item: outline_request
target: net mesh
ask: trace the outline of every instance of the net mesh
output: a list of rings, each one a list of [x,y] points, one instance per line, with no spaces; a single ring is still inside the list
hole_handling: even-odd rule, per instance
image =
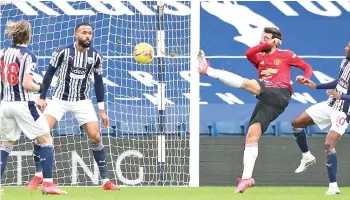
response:
[[[190,92],[190,85],[186,78],[189,74],[190,68],[189,56],[190,52],[190,1],[165,3],[163,23],[158,20],[157,1],[137,1],[125,2],[105,0],[101,1],[50,1],[1,1],[0,49],[10,45],[11,41],[4,34],[4,26],[8,20],[17,21],[23,19],[28,20],[32,26],[32,41],[30,48],[38,58],[38,67],[34,76],[35,81],[41,81],[50,60],[51,55],[58,46],[73,43],[75,26],[83,21],[92,23],[94,37],[92,44],[104,55],[103,77],[104,75],[106,109],[110,120],[111,128],[101,130],[107,155],[110,179],[116,179],[120,185],[187,185],[189,181],[189,139],[188,135],[189,109],[189,100],[185,95]],[[67,113],[52,131],[55,148],[55,167],[54,178],[59,185],[92,185],[101,184],[88,137],[71,113]],[[35,171],[32,153],[32,142],[23,136],[9,158],[7,168],[2,182],[6,185],[26,185]],[[143,65],[136,63],[132,56],[133,50],[138,43],[146,42],[157,48],[157,28],[160,23],[164,26],[165,50],[164,65],[160,66],[160,59],[156,57],[151,64]],[[161,76],[165,85],[165,99],[159,98],[159,92],[158,81]],[[158,104],[161,99],[166,103],[164,114],[159,115]],[[95,92],[92,86],[90,95],[95,103]],[[159,123],[160,115],[164,117],[164,123]],[[55,87],[55,76],[51,85]],[[48,97],[52,96],[50,88]]]

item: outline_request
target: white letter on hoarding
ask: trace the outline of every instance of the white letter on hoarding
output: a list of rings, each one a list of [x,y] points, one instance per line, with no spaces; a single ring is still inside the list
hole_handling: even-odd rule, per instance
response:
[[[216,95],[220,97],[223,100],[229,104],[236,104],[234,103],[240,104],[244,104],[244,102],[239,99],[234,95],[230,93],[226,93],[224,94],[220,93],[216,93]]]
[[[134,185],[142,183],[144,178],[144,174],[143,167],[139,167],[139,176],[137,179],[131,180],[128,179],[124,177],[122,172],[121,169],[121,164],[123,160],[127,157],[135,156],[139,158],[143,158],[143,154],[136,150],[127,150],[118,156],[116,163],[116,172],[119,179],[121,181],[127,185]]]
[[[135,14],[120,1],[118,0],[105,0],[102,2],[110,4],[114,9],[115,10],[109,10],[104,14],[117,15],[133,15]],[[93,5],[96,0],[89,0],[89,4],[91,1],[91,5]]]
[[[153,77],[150,73],[141,71],[129,71],[129,74],[146,86],[150,87],[158,84],[158,82],[157,81],[153,79]]]
[[[180,71],[179,73],[182,78],[187,81],[190,82],[190,71]],[[211,86],[211,84],[209,83],[199,83],[200,86]]]
[[[309,102],[314,104],[317,103],[315,99],[311,96],[310,95],[309,93],[303,93],[301,94],[297,92],[295,93],[293,93],[291,98],[292,98],[300,102],[305,104],[309,103]]]
[[[40,15],[35,10],[24,1],[16,1],[12,3],[26,15]],[[57,16],[61,15],[59,13],[42,3],[38,1],[31,1],[29,2],[39,10],[47,14],[48,15]]]
[[[318,71],[313,71],[314,74],[320,83],[326,83],[330,82],[334,80],[333,78],[327,75],[322,72]]]
[[[77,178],[78,174],[77,165],[79,163],[83,170],[93,183],[93,184],[97,185],[99,183],[98,178],[99,174],[99,170],[97,165],[95,161],[94,162],[94,174],[90,171],[89,167],[85,164],[83,160],[76,151],[72,151],[72,173],[72,184],[77,184]]]
[[[155,105],[158,105],[158,99],[160,99],[159,95],[160,94],[156,93],[153,95],[145,93],[143,95],[150,101]],[[167,104],[171,104],[171,105],[175,104],[174,102],[166,98],[161,99],[164,101],[163,105]]]
[[[186,98],[191,99],[191,93],[183,93],[183,94]],[[202,101],[200,101],[202,99],[199,99],[200,102],[198,103],[201,104],[208,104],[208,102]]]
[[[143,15],[155,15],[155,11],[154,13],[152,10],[142,3],[142,1],[129,1],[130,4],[134,7]]]
[[[320,0],[322,1],[317,1],[317,5],[318,4],[324,9],[321,9],[317,6],[315,5],[313,1],[298,0],[298,3],[304,7],[307,10],[312,13],[323,16],[334,17],[339,16],[341,15],[341,11],[330,1],[326,1]]]
[[[66,1],[68,0],[51,0],[55,5],[61,9],[66,15],[95,15],[95,13],[93,11],[86,9],[77,10]],[[75,2],[74,0],[73,2]]]

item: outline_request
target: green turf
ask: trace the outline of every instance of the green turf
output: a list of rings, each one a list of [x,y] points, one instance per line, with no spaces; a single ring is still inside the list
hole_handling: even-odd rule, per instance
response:
[[[124,187],[119,191],[104,191],[99,187],[68,187],[64,188],[69,194],[65,196],[56,196],[42,195],[40,190],[34,191],[35,192],[29,191],[22,187],[5,187],[5,194],[0,200],[49,200],[53,199],[66,200],[231,200],[296,200],[316,200],[339,199],[350,199],[350,187],[340,187],[342,194],[338,195],[327,196],[324,194],[327,188],[325,187],[257,187],[251,188],[242,194],[233,194],[233,187],[211,187],[189,188],[154,187]]]

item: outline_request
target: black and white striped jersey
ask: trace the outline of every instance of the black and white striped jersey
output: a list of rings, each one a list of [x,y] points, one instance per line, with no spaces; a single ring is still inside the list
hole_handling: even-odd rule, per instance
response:
[[[346,59],[344,59],[341,63],[340,67],[340,71],[337,85],[335,90],[341,95],[350,95],[350,89],[349,85],[350,79],[350,61]],[[331,107],[336,110],[341,111],[345,113],[348,113],[350,104],[350,102],[345,100],[338,100],[336,99],[332,96],[330,96],[327,101],[327,104]]]
[[[37,59],[33,52],[28,49],[26,45],[14,45],[10,47],[0,50],[0,57],[1,79],[1,100],[6,101],[35,101],[36,97],[33,92],[28,91],[24,89],[22,85],[25,74],[32,74],[37,64]]]
[[[57,74],[58,78],[53,94],[52,93],[53,98],[68,101],[77,101],[82,100],[89,99],[89,93],[90,87],[91,77],[94,72],[102,77],[102,73],[103,59],[102,54],[93,47],[89,47],[84,53],[79,52],[76,48],[75,43],[59,47],[53,54],[51,58],[49,68],[57,70]],[[45,98],[46,93],[45,95],[41,98]]]

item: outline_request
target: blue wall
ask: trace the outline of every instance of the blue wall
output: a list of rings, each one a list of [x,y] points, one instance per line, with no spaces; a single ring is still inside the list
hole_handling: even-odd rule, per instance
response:
[[[283,33],[283,43],[280,48],[290,49],[310,63],[319,74],[314,74],[312,78],[316,83],[328,80],[315,76],[320,74],[324,77],[336,78],[339,71],[339,65],[344,54],[344,48],[349,40],[350,14],[340,3],[334,2],[312,3],[302,2],[282,2],[284,9],[270,2],[246,2],[238,1],[239,5],[232,3],[203,2],[201,6],[201,19],[200,23],[201,47],[210,56],[217,56],[210,59],[211,64],[215,67],[233,72],[248,78],[257,78],[257,71],[244,57],[245,51],[259,41],[261,30],[264,26],[278,26]],[[145,3],[152,15],[141,15],[145,13],[130,3],[124,3],[125,8],[129,9],[130,13],[122,15],[99,14],[90,16],[68,15],[54,4],[45,2],[47,6],[58,13],[58,16],[51,16],[28,4],[38,16],[28,14],[29,9],[22,11],[12,4],[2,5],[0,44],[1,48],[11,42],[3,35],[4,25],[7,20],[29,19],[34,27],[34,33],[32,49],[40,57],[39,66],[47,66],[49,57],[56,46],[68,43],[73,41],[74,26],[79,22],[88,20],[93,22],[95,38],[93,42],[109,60],[105,65],[105,75],[107,79],[120,86],[115,87],[110,85],[105,86],[110,92],[107,97],[114,114],[113,118],[126,120],[131,118],[122,119],[135,108],[135,115],[142,113],[157,113],[157,108],[142,93],[154,94],[157,88],[153,86],[149,87],[142,84],[126,71],[143,71],[150,72],[155,80],[157,75],[157,61],[147,67],[136,65],[130,57],[134,46],[140,42],[147,42],[156,47],[156,19],[154,3]],[[189,70],[189,56],[190,19],[186,12],[186,7],[190,4],[169,3],[166,10],[165,21],[167,53],[174,52],[178,57],[165,59],[167,64],[165,69],[168,76],[167,89],[167,97],[176,104],[169,106],[168,112],[173,116],[181,116],[187,119],[189,100],[182,95],[189,92],[189,84],[180,76],[178,72]],[[201,120],[205,122],[234,119],[245,119],[249,117],[256,101],[255,97],[244,91],[227,87],[223,84],[208,77],[201,77],[201,83],[210,83],[210,86],[201,86],[200,91],[201,101],[205,102],[201,107]],[[327,96],[324,91],[316,91],[299,85],[293,84],[295,96],[282,119],[288,120],[314,103],[325,100]],[[85,9],[96,13],[96,6],[92,7],[84,1],[69,4],[75,9]],[[230,93],[238,99],[233,105],[229,104],[217,95],[217,93]],[[135,101],[127,101],[115,100],[116,97],[130,97],[142,99]],[[292,78],[303,72],[297,69],[293,69]],[[37,73],[41,75],[46,67],[38,68]],[[185,120],[172,117],[170,121]],[[106,9],[111,9],[112,5],[106,3]],[[126,115],[120,115],[122,109]],[[304,99],[299,96],[304,94]],[[127,56],[122,58],[117,56]],[[180,114],[175,113],[180,110]]]

